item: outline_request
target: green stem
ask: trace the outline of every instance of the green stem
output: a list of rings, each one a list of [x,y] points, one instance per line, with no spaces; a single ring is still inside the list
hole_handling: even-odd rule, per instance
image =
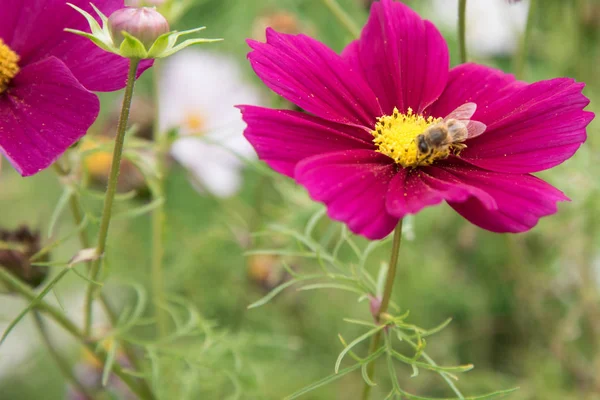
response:
[[[459,50],[460,58],[460,63],[466,63],[467,61],[466,33],[466,6],[467,0],[459,0],[458,19]]]
[[[86,335],[69,319],[63,314],[61,310],[53,306],[42,300],[38,302],[36,293],[12,274],[7,271],[4,267],[0,266],[0,279],[11,289],[20,294],[26,299],[31,302],[36,302],[35,308],[51,317],[57,323],[74,337],[92,354],[104,365],[106,363],[108,356],[107,352],[93,340]],[[120,378],[140,399],[147,400],[153,400],[156,398],[151,394],[145,393],[138,385],[135,378],[125,372],[117,362],[112,365],[112,372]]]
[[[339,21],[348,31],[352,36],[354,38],[358,38],[360,35],[360,29],[354,21],[344,10],[339,3],[335,0],[322,0],[323,2],[330,10]]]
[[[165,202],[161,202],[159,206],[154,209],[152,213],[152,255],[151,276],[152,290],[154,297],[158,330],[160,337],[165,337],[168,333],[168,316],[164,308],[166,301],[163,269],[164,249],[165,227],[166,218],[165,207]],[[156,164],[158,178],[156,183],[153,187],[152,192],[154,199],[164,198],[165,194],[166,160],[169,145],[167,135],[159,131],[159,123],[158,118],[154,122],[154,130],[153,134],[156,147]],[[159,95],[158,90],[159,70],[156,64],[153,69],[154,87],[154,97],[156,101],[156,109],[158,109],[158,101]]]
[[[401,219],[395,229],[393,239],[391,255],[381,304],[375,316],[375,320],[379,323],[381,315],[387,312],[394,284],[396,274],[402,235],[402,224],[403,220]],[[380,329],[372,338],[369,349],[369,356],[379,349],[382,331]],[[367,375],[372,382],[375,370],[375,360],[367,365]],[[368,400],[370,394],[371,386],[365,382],[362,395],[362,400]]]
[[[34,309],[33,314],[35,324],[39,332],[43,342],[52,358],[68,382],[72,384],[77,390],[84,395],[86,399],[94,400],[96,398],[89,389],[82,384],[73,373],[72,369],[68,362],[62,358],[58,350],[54,346],[50,338],[42,317],[38,310]]]
[[[530,40],[536,6],[536,0],[530,0],[528,15],[525,28],[515,59],[514,63],[514,67],[515,75],[517,79],[523,79],[524,75],[527,57],[527,52],[529,48],[528,44]]]
[[[80,226],[83,221],[83,215],[81,211],[82,207],[78,196],[75,194],[70,197],[69,204],[71,213],[76,226]],[[130,361],[137,371],[142,371],[142,366],[133,348],[125,341],[120,341],[120,345],[128,360]],[[116,326],[118,319],[117,314],[112,308],[106,297],[103,293],[99,293],[99,299],[104,311],[108,318],[112,327]],[[78,234],[82,249],[91,247],[87,233],[85,229],[81,229]],[[145,379],[141,381],[142,388],[147,394],[151,394],[151,390]],[[69,171],[62,168],[55,168],[57,173],[62,177],[68,175]],[[87,262],[88,273],[91,268],[91,263]]]
[[[91,281],[97,281],[105,250],[112,211],[112,208],[117,186],[124,143],[125,136],[137,70],[140,60],[138,59],[130,59],[130,64],[124,98],[120,117],[117,128],[117,134],[113,153],[112,162],[105,198],[96,251],[99,256],[92,264],[90,271],[90,277]],[[87,289],[85,303],[85,314],[84,331],[87,337],[90,334],[92,322],[92,306],[95,293],[97,289],[93,283],[90,283]]]

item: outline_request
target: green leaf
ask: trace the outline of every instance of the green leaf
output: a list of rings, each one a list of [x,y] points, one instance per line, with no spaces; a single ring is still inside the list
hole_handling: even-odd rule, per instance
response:
[[[218,39],[204,39],[201,38],[197,39],[191,39],[187,40],[171,49],[164,52],[155,58],[164,58],[169,56],[192,45],[196,44],[205,43],[218,42],[224,40],[220,38]]]
[[[442,366],[434,365],[417,361],[412,358],[407,357],[395,351],[390,349],[390,354],[395,358],[407,364],[417,366],[421,368],[430,370],[438,372],[451,373],[457,372],[458,373],[470,371],[474,368],[473,364],[462,365],[458,366],[450,366],[446,367]]]
[[[336,374],[339,370],[340,365],[344,357],[354,346],[375,334],[381,330],[386,326],[382,325],[371,330],[360,336],[351,342],[339,355],[336,361],[334,370],[335,370]]]
[[[112,371],[115,362],[116,356],[116,348],[115,341],[111,339],[106,359],[104,363],[101,382],[103,387],[106,387]],[[97,346],[103,346],[100,342]]]
[[[72,268],[65,268],[51,280],[35,299],[30,302],[27,306],[7,327],[0,339],[0,346],[9,335],[9,334],[27,313],[43,300],[43,299],[53,288]]]
[[[41,249],[36,253],[30,257],[30,262],[34,262],[38,260],[55,248],[59,246],[79,233],[84,230],[87,225],[88,221],[87,217],[84,217],[79,226],[72,232],[68,234],[62,238],[51,243]]]
[[[346,322],[359,325],[371,327],[372,328],[377,327],[377,325],[375,323],[366,321],[351,319],[344,318],[343,320]]]
[[[361,367],[361,371],[362,377],[365,383],[370,386],[373,387],[378,385],[370,379],[368,375],[367,366],[368,368],[369,363],[363,363]]]
[[[371,355],[363,360],[363,363],[359,363],[353,366],[343,369],[336,373],[330,375],[301,389],[286,397],[284,400],[291,400],[295,399],[316,389],[320,387],[328,384],[344,376],[349,373],[361,368],[364,363],[368,363],[378,358],[386,349],[382,347]]]
[[[160,197],[153,200],[152,202],[142,206],[134,208],[118,213],[113,216],[113,220],[125,219],[134,218],[144,215],[161,206],[164,202],[164,198]]]
[[[503,390],[495,392],[477,396],[471,396],[462,398],[465,400],[487,400],[495,398],[504,397],[514,392],[520,388],[512,388],[514,389]],[[423,397],[411,394],[400,389],[400,393],[410,400],[457,400],[457,398],[437,398]]]
[[[284,283],[280,285],[275,288],[265,296],[257,301],[251,304],[247,308],[249,309],[258,307],[263,305],[267,303],[278,294],[287,288],[299,282],[314,279],[320,278],[322,275],[309,275],[299,278],[293,279]]]
[[[50,220],[48,231],[48,237],[52,237],[54,230],[56,224],[59,218],[74,192],[74,191],[71,187],[67,186],[64,190],[56,205],[52,214]]]
[[[74,9],[78,12],[83,16],[84,16],[87,21],[93,35],[94,34],[99,32],[103,32],[102,27],[101,27],[93,16],[87,12],[71,3],[67,3],[70,7]],[[93,8],[98,12],[99,12],[95,7]],[[104,15],[101,12],[100,15]]]
[[[307,285],[297,289],[299,291],[305,291],[319,289],[332,289],[343,290],[359,294],[359,295],[363,295],[364,293],[363,291],[357,288],[347,285],[332,283],[318,283],[314,284]]]
[[[317,224],[322,218],[326,213],[326,208],[322,208],[316,212],[309,220],[305,228],[304,232],[304,236],[305,236],[309,238],[311,237],[315,227]]]

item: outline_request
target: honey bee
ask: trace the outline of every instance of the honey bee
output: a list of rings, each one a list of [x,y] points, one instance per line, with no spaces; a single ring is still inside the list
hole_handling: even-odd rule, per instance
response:
[[[486,125],[480,122],[469,120],[475,112],[477,107],[475,103],[465,103],[454,110],[440,122],[431,126],[415,138],[417,146],[417,163],[427,165],[431,164],[434,160],[447,158],[451,154],[457,155],[468,146],[462,142],[480,135],[486,130]]]

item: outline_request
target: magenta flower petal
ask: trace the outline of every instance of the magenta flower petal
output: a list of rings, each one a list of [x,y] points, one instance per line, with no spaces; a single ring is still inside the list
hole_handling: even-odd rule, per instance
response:
[[[385,206],[385,202],[388,186],[395,173],[396,166],[388,157],[369,150],[350,150],[319,155],[301,161],[297,166],[295,172],[296,181],[306,187],[311,197],[326,204],[328,214],[331,218],[346,223],[352,232],[363,235],[370,239],[381,239],[390,233],[397,224],[399,219],[387,213]]]
[[[324,153],[323,147],[326,146],[326,152],[336,152],[341,150],[358,149],[375,149],[370,134],[363,129],[347,125],[342,125],[331,122],[299,112],[284,110],[276,110],[252,106],[240,106],[244,120],[248,126],[244,133],[245,137],[254,147],[259,157],[275,170],[293,178],[296,164],[305,158]]]
[[[494,199],[484,191],[475,187],[457,182],[449,182],[435,177],[430,171],[436,172],[434,167],[420,169],[404,169],[399,172],[390,183],[386,201],[386,208],[389,213],[397,217],[401,218],[407,214],[415,214],[425,207],[437,204],[444,200],[451,202],[464,202],[470,197],[475,196],[489,208],[496,208]]]
[[[517,81],[510,75],[487,67],[468,64],[453,69],[451,73],[448,88],[431,109],[432,115],[443,116],[464,102],[476,102],[478,109],[473,118],[486,124],[488,128],[483,135],[467,142],[467,149],[461,153],[461,158],[477,166],[494,171],[513,173],[525,173],[541,171],[556,166],[572,156],[586,138],[586,127],[595,115],[582,109],[590,102],[581,92],[584,85],[567,78],[560,78],[529,84]]]
[[[427,114],[439,117],[444,117],[459,106],[467,102],[473,102],[477,104],[477,111],[473,119],[484,122],[491,120],[486,118],[487,114],[494,111],[488,106],[497,100],[515,92],[527,83],[515,80],[513,75],[482,65],[467,63],[458,66],[450,70],[446,87],[441,96],[427,110]]]
[[[97,97],[78,82],[65,64],[55,57],[49,57],[42,61],[29,65],[22,69],[13,81],[13,87],[0,96],[0,149],[20,173],[25,176],[34,174],[50,165],[70,146],[83,136],[94,121],[99,111],[99,102]]]
[[[541,217],[553,214],[557,211],[557,202],[570,200],[562,192],[540,179],[528,174],[508,174],[483,170],[465,165],[455,165],[442,168],[432,168],[431,173],[439,179],[471,186],[485,192],[495,200],[495,207],[491,207],[492,203],[487,203],[479,196],[470,197],[464,202],[449,201],[450,205],[461,215],[472,223],[482,228],[495,232],[524,232],[535,226]]]
[[[390,114],[395,106],[403,113],[410,107],[417,113],[421,113],[425,108],[440,96],[447,82],[449,63],[449,52],[445,41],[435,26],[428,21],[423,20],[418,14],[402,3],[389,0],[384,0],[373,3],[369,19],[362,32],[360,39],[351,43],[343,52],[343,57],[349,60],[356,70],[362,71],[365,78],[379,99],[385,115]]]
[[[0,28],[0,36],[8,46],[19,54],[22,65],[38,62],[49,56],[55,56],[63,61],[69,68],[77,79],[88,89],[94,91],[113,91],[125,87],[128,65],[128,60],[100,49],[88,39],[64,31],[66,27],[90,32],[84,17],[66,4],[66,0],[32,0],[25,3],[21,0],[3,0],[0,9],[0,20],[3,24]],[[98,0],[93,2],[106,16],[115,10],[124,7],[123,0]],[[71,0],[69,2],[95,15],[88,0]],[[152,64],[152,60],[145,60],[140,64],[138,76]]]
[[[360,73],[352,69],[349,63],[323,44],[304,35],[291,35],[278,33],[269,28],[267,32],[267,43],[262,43],[251,40],[247,41],[253,50],[248,56],[251,66],[264,83],[275,92],[309,112],[330,121],[372,127],[375,122],[375,118],[381,115],[381,108],[375,95]]]

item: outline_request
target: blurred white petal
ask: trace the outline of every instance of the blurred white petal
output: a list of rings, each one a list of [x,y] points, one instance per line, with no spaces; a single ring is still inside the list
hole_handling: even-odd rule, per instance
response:
[[[202,139],[190,137],[185,137],[178,140],[173,146],[171,150],[173,157],[193,174],[195,186],[199,191],[207,190],[219,197],[228,197],[233,195],[240,189],[242,181],[241,175],[242,163],[238,158],[229,151],[221,146],[207,143]]]
[[[200,186],[220,197],[232,196],[241,186],[241,170],[243,165],[235,153],[246,159],[256,158],[255,152],[243,136],[245,125],[238,110],[234,105],[243,104],[261,105],[260,91],[244,81],[241,69],[236,60],[227,56],[197,49],[190,49],[178,53],[167,60],[163,67],[159,84],[160,97],[159,102],[159,126],[162,132],[178,127],[181,137],[174,145],[171,151],[175,159],[191,171]],[[185,135],[205,135],[206,140]]]

